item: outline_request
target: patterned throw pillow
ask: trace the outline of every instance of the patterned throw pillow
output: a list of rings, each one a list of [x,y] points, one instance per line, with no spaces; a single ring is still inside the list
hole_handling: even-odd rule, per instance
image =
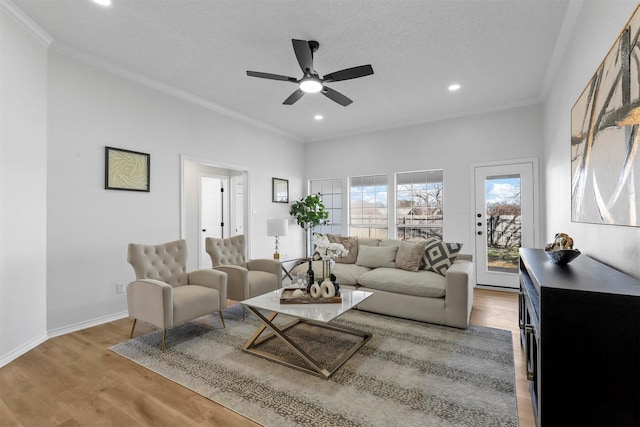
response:
[[[328,239],[332,243],[339,243],[343,245],[348,252],[347,256],[343,257],[335,258],[335,263],[344,263],[353,264],[356,262],[358,254],[358,236],[341,236],[337,235],[327,234]]]
[[[449,267],[452,265],[463,245],[459,243],[447,243],[435,238],[428,238],[424,254],[425,270],[433,271],[444,276]]]

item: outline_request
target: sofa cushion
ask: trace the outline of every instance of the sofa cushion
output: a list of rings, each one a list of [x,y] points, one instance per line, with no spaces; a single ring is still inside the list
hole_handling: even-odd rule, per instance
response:
[[[398,247],[401,245],[402,241],[403,240],[395,239],[387,239],[380,241],[379,247]]]
[[[384,267],[388,267],[395,268],[395,259],[398,248],[393,246],[389,247],[376,247],[362,246],[362,244],[359,248],[356,264],[365,267],[373,268]]]
[[[343,245],[348,252],[347,257],[341,257],[335,258],[335,263],[342,263],[353,264],[356,262],[358,253],[358,236],[342,236],[327,234],[330,243],[338,243]]]
[[[421,267],[425,253],[425,249],[426,241],[414,242],[402,241],[397,252],[395,262],[395,267],[401,269],[414,272],[417,272]]]
[[[425,297],[437,298],[444,297],[445,293],[446,278],[440,274],[430,271],[421,270],[416,272],[411,272],[394,268],[377,268],[361,275],[359,279],[359,284],[367,288],[376,289],[397,293]]]
[[[428,238],[426,243],[424,260],[426,264],[424,268],[426,270],[438,273],[444,276],[447,270],[453,263],[462,247],[462,244],[458,243],[447,243],[435,238]]]
[[[371,246],[375,247],[380,246],[381,240],[376,238],[364,237],[359,237],[358,242],[359,246]]]
[[[339,285],[357,285],[361,275],[371,270],[370,268],[357,265],[358,264],[335,264],[332,271],[335,276],[336,276],[336,280]]]

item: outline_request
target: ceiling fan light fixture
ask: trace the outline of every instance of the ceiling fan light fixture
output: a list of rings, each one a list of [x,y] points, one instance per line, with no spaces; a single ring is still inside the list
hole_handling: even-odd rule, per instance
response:
[[[308,93],[317,93],[321,91],[323,87],[321,82],[315,78],[309,77],[311,78],[306,78],[301,81],[299,87],[303,92]]]

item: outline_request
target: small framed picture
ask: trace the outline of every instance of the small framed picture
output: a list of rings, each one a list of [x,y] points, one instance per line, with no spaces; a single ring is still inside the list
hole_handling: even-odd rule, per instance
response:
[[[105,189],[135,191],[150,192],[150,154],[106,146],[105,149]]]
[[[272,202],[281,203],[289,203],[289,191],[288,180],[284,179],[276,178],[272,178]]]

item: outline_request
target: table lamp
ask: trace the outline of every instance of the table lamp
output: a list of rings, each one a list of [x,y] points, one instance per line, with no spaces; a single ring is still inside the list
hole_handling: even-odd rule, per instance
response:
[[[273,257],[275,260],[279,259],[279,236],[286,236],[288,231],[288,219],[271,219],[267,221],[267,235],[275,237],[275,251]]]

